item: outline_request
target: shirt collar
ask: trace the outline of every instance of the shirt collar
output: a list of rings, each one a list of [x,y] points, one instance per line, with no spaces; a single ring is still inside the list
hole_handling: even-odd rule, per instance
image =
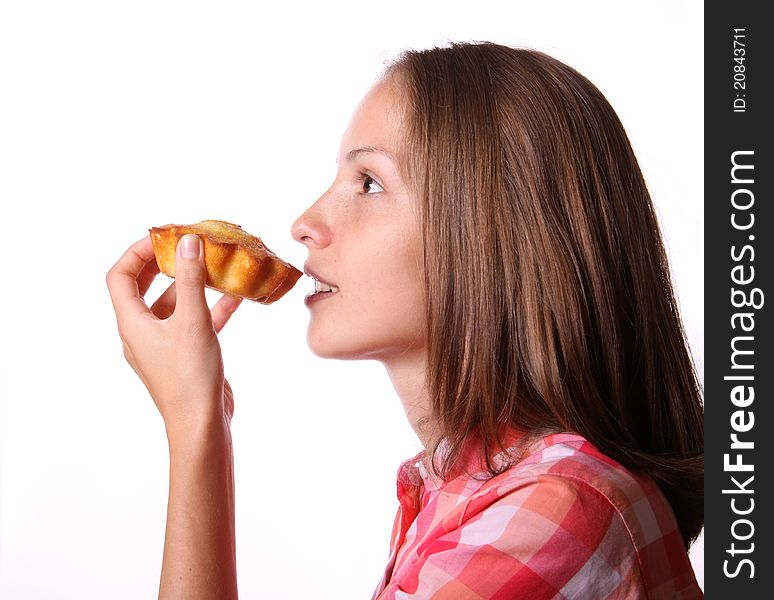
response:
[[[422,487],[426,490],[431,491],[439,490],[452,481],[460,477],[483,477],[488,476],[485,457],[477,438],[471,438],[463,451],[458,467],[452,471],[446,481],[434,473],[431,462],[432,458],[425,449],[401,464],[398,471],[398,484]],[[526,456],[526,451],[514,455],[514,450],[522,438],[522,434],[514,429],[509,429],[504,436],[504,445],[506,449],[493,457],[493,466],[498,469],[508,462],[518,462]],[[448,452],[448,445],[444,439],[439,446],[437,460],[442,460]]]

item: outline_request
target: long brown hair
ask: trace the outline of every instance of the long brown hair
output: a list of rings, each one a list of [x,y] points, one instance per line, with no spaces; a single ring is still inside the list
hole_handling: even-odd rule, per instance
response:
[[[577,71],[544,53],[486,43],[456,43],[447,47],[405,52],[386,69],[406,101],[406,123],[403,168],[421,204],[427,296],[428,376],[433,421],[439,432],[432,454],[436,457],[442,442],[445,452],[438,471],[444,476],[457,464],[469,439],[481,440],[490,474],[497,474],[493,456],[504,449],[503,428],[514,427],[532,436],[558,431],[577,432],[630,470],[647,473],[656,481],[671,504],[687,547],[698,535],[703,524],[703,424],[702,391],[693,366],[672,287],[668,263],[651,199],[623,126],[603,94]]]

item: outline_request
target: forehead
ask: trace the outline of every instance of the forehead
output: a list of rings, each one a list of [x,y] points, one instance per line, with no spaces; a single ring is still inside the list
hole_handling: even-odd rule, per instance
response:
[[[349,151],[359,148],[371,146],[384,148],[396,155],[400,139],[400,134],[402,123],[402,113],[398,94],[393,82],[386,80],[380,80],[369,90],[354,111],[341,142],[337,161],[341,162]]]

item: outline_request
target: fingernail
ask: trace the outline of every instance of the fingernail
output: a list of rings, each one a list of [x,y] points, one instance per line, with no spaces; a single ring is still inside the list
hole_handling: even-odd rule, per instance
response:
[[[180,245],[180,254],[183,259],[194,259],[198,258],[200,249],[199,238],[196,234],[186,234],[181,239],[179,243]]]

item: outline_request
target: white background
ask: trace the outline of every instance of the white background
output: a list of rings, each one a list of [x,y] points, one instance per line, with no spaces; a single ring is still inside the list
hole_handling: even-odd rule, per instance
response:
[[[0,3],[0,255],[2,259],[0,374],[0,596],[4,599],[133,599],[156,597],[163,545],[168,459],[163,425],[147,392],[124,361],[103,276],[120,254],[152,226],[217,218],[241,224],[285,259],[301,267],[307,252],[289,237],[290,224],[332,181],[339,141],[352,110],[389,57],[408,47],[425,47],[449,40],[486,40],[538,48],[570,64],[597,84],[617,111],[633,143],[662,220],[689,340],[703,377],[703,10],[701,2],[426,2],[416,1],[260,4],[256,2],[26,2]],[[243,598],[368,598],[382,574],[396,505],[394,475],[398,464],[421,448],[379,363],[323,361],[309,353],[304,339],[308,313],[301,300],[312,287],[306,277],[274,306],[243,305],[221,335],[227,374],[237,396],[233,427],[236,461],[239,586]],[[703,581],[703,544],[691,552],[699,579]],[[153,299],[170,281],[162,276],[149,295]]]

